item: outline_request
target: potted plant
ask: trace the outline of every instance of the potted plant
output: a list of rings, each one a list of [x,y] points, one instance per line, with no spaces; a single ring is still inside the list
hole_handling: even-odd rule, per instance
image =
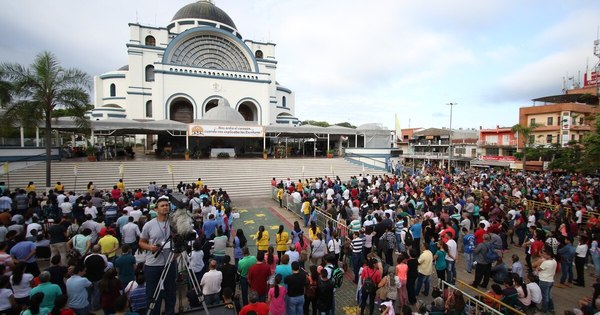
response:
[[[267,160],[268,156],[268,152],[265,150],[264,149],[262,153],[263,159]]]
[[[185,160],[190,160],[190,153],[189,149],[185,149],[184,154]]]
[[[96,155],[97,151],[95,147],[92,145],[88,145],[85,150],[85,152],[87,156],[88,161],[93,162],[93,161],[97,161]]]
[[[228,159],[230,156],[228,152],[220,152],[219,154],[218,152],[217,158],[222,159]]]
[[[334,150],[333,149],[329,149],[327,152],[327,153],[326,157],[329,158],[333,158],[334,154]]]

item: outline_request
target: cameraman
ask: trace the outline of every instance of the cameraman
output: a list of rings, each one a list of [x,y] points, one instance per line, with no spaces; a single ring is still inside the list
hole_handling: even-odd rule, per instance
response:
[[[146,294],[148,303],[151,303],[161,275],[168,262],[167,262],[170,252],[170,245],[168,244],[161,249],[160,247],[169,237],[171,233],[168,217],[170,208],[170,203],[168,197],[162,197],[157,199],[155,210],[157,213],[157,217],[144,224],[139,242],[139,247],[143,250],[150,251],[152,254],[146,256],[146,260],[144,266],[144,275],[146,279]],[[151,315],[157,315],[161,314],[161,309],[162,299],[165,299],[165,315],[174,315],[176,296],[176,263],[171,264],[164,282],[163,289],[158,296],[153,310]]]

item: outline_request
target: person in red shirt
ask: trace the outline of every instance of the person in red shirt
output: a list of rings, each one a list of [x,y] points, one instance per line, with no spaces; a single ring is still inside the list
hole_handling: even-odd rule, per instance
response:
[[[363,284],[362,291],[361,301],[360,306],[361,310],[361,314],[365,314],[364,313],[366,306],[367,299],[369,299],[369,314],[372,315],[374,311],[376,292],[375,292],[381,280],[381,274],[377,266],[377,259],[371,259],[367,262],[367,266],[364,267],[360,276]],[[370,278],[375,288],[370,292],[367,291],[368,289],[365,283],[367,278]]]
[[[250,267],[248,272],[247,279],[251,289],[257,292],[258,296],[258,301],[265,302],[269,287],[268,286],[268,280],[271,274],[271,269],[269,265],[264,262],[264,255],[256,255],[257,263]]]
[[[254,312],[258,315],[268,315],[269,313],[269,306],[264,302],[259,302],[258,300],[258,296],[257,292],[253,291],[250,291],[248,296],[250,304],[249,304],[245,306],[240,310],[239,315],[245,315],[252,311]]]
[[[479,227],[474,233],[476,244],[477,245],[481,243],[483,243],[484,238],[483,237],[486,233],[485,228],[485,224],[480,222]]]

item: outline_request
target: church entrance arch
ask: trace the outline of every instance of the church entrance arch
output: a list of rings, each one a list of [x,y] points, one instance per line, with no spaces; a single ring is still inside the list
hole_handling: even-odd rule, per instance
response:
[[[204,114],[209,111],[209,110],[218,106],[218,103],[219,99],[212,99],[205,104],[204,109]]]
[[[193,123],[194,119],[194,111],[193,106],[191,102],[185,98],[177,98],[170,104],[170,119],[176,121],[184,123]]]
[[[237,111],[244,117],[244,120],[249,121],[258,121],[259,113],[258,109],[256,105],[256,104],[251,101],[245,101],[238,105]]]

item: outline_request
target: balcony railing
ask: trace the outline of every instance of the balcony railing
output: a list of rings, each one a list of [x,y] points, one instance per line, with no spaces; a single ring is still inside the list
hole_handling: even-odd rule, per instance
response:
[[[493,142],[480,140],[476,143],[480,146],[517,146],[518,141],[516,140],[510,140],[507,142],[500,142],[502,141]]]

